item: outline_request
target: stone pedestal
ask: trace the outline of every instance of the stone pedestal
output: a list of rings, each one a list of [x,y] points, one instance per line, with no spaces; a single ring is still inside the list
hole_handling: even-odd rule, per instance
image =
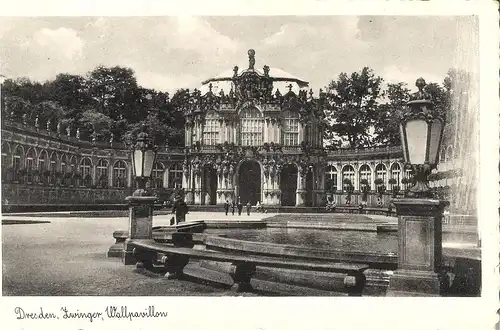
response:
[[[124,245],[124,249],[122,257],[123,263],[126,265],[135,264],[135,259],[133,255],[133,249],[128,244],[129,239],[152,239],[152,231],[153,207],[156,197],[152,196],[130,196],[125,199],[129,205],[129,222],[128,231],[129,235]]]
[[[390,279],[386,296],[438,296],[442,293],[446,280],[441,272],[442,264],[442,216],[444,208],[449,202],[429,199],[402,199],[393,201],[398,215],[398,268]]]

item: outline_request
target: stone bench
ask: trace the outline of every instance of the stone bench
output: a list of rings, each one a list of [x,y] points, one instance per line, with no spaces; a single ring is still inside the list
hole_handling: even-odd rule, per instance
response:
[[[138,268],[153,269],[159,265],[163,267],[166,272],[165,277],[170,279],[182,276],[184,268],[190,260],[205,260],[231,263],[229,273],[234,283],[231,289],[238,292],[252,291],[250,281],[256,270],[256,266],[317,271],[333,273],[337,273],[343,277],[342,287],[337,288],[346,292],[350,295],[361,295],[366,280],[363,273],[369,266],[365,264],[319,261],[307,261],[295,259],[254,255],[246,255],[204,250],[196,250],[189,246],[189,235],[183,234],[174,238],[174,246],[169,246],[149,240],[135,239],[128,242],[129,247],[133,248],[133,254],[136,260]]]

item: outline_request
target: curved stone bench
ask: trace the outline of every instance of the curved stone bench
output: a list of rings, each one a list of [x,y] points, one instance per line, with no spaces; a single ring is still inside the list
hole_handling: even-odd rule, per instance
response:
[[[118,230],[114,232],[113,233],[113,238],[115,239],[115,243],[110,247],[107,253],[107,257],[114,257],[121,258],[123,254],[124,245],[125,241],[128,237],[128,231],[126,230]]]
[[[336,273],[343,278],[340,284],[335,286],[335,290],[345,291],[350,295],[360,295],[365,285],[365,276],[362,272],[370,267],[365,264],[348,263],[321,261],[307,261],[290,259],[279,257],[237,254],[205,250],[203,251],[181,246],[168,246],[149,240],[129,240],[129,247],[133,248],[133,252],[138,268],[154,269],[159,264],[164,266],[166,272],[165,277],[170,279],[182,277],[184,268],[191,259],[224,262],[230,262],[229,274],[233,280],[232,290],[237,292],[252,291],[250,281],[256,270],[256,266],[279,268],[307,270],[330,273]],[[188,237],[177,241],[188,242]]]

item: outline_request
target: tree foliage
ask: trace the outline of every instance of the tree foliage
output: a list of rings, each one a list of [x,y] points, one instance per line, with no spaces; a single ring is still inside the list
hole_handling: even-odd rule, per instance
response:
[[[351,148],[369,146],[371,141],[369,129],[375,122],[377,118],[377,110],[378,100],[381,95],[381,86],[383,79],[375,75],[371,69],[365,67],[359,72],[354,72],[349,75],[345,73],[341,73],[336,80],[331,81],[327,88],[327,98],[329,102],[329,106],[326,111],[327,119],[327,126],[325,131],[326,139],[338,139],[342,142],[347,143]]]
[[[169,99],[169,94],[139,86],[133,70],[122,67],[107,67],[99,66],[84,76],[68,74],[59,74],[53,80],[42,83],[33,82],[26,78],[14,79],[7,79],[2,85],[2,115],[21,120],[24,114],[32,124],[38,116],[40,127],[45,126],[49,120],[53,129],[59,122],[62,130],[70,126],[73,137],[76,129],[80,129],[80,138],[90,140],[94,132],[98,141],[109,141],[112,136],[114,141],[125,141],[125,137],[133,138],[143,123],[149,126],[157,144],[168,144],[174,146],[182,146],[184,142],[184,118],[182,113],[184,98],[179,95],[186,95],[186,90],[181,90],[176,93],[174,101]]]
[[[377,113],[377,119],[374,125],[374,131],[375,135],[372,142],[376,145],[400,145],[400,136],[399,121],[396,119],[400,117],[402,111],[409,100],[410,96],[410,90],[405,83],[399,82],[401,83],[389,83],[385,92],[386,103],[380,104]]]

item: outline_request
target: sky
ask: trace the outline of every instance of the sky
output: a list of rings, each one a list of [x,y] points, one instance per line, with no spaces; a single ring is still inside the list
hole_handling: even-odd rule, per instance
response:
[[[14,18],[0,17],[0,73],[8,78],[26,77],[38,81],[50,80],[60,73],[85,74],[99,65],[131,67],[134,71],[141,86],[171,93],[179,88],[199,88],[202,81],[231,69],[235,65],[246,67],[248,63],[247,49],[255,49],[256,69],[267,65],[278,68],[309,82],[314,91],[325,86],[340,73],[358,71],[366,65],[387,82],[407,82],[413,89],[415,80],[422,75],[428,82],[441,82],[458,57],[457,45],[463,25],[473,22],[473,18],[450,16],[214,16],[159,16],[155,17],[58,17]]]

